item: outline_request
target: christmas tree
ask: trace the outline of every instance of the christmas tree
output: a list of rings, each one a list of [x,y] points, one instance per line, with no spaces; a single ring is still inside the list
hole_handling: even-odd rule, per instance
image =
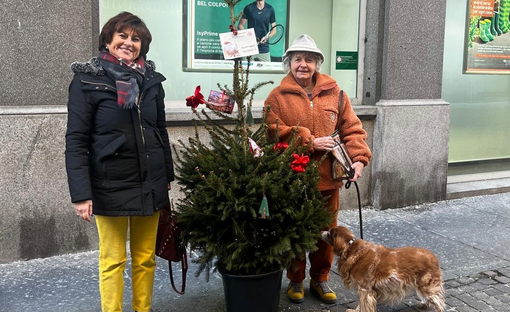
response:
[[[254,94],[261,87],[272,82],[259,83],[250,89],[248,85],[250,71],[249,64],[243,68],[241,59],[234,59],[232,87],[217,85],[224,93],[236,100],[237,116],[233,117],[214,110],[197,112],[195,108],[200,102],[207,105],[198,89],[195,95],[187,99],[193,108],[199,124],[206,128],[210,137],[206,145],[197,133],[186,142],[180,141],[176,162],[177,180],[181,187],[183,198],[179,200],[177,217],[184,234],[184,240],[200,255],[194,260],[200,264],[197,275],[205,270],[209,274],[212,269],[218,269],[230,274],[247,275],[267,273],[288,268],[292,259],[303,257],[306,251],[313,251],[322,229],[331,224],[331,216],[325,207],[325,203],[317,187],[319,177],[318,162],[309,160],[305,153],[309,147],[300,145],[300,139],[294,136],[289,143],[279,143],[267,135],[267,127],[264,122],[258,126],[252,125],[251,108]],[[234,7],[240,0],[224,0],[230,8],[231,25],[235,25],[240,16],[234,16]],[[234,126],[225,126],[210,117],[211,112],[221,119],[230,121]]]

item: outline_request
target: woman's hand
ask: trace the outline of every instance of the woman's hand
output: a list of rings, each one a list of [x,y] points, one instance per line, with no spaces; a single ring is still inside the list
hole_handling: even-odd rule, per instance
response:
[[[319,151],[331,151],[334,146],[335,143],[332,137],[328,136],[324,137],[314,138],[313,145],[314,150]]]
[[[349,181],[354,182],[360,177],[362,176],[362,172],[364,168],[364,167],[363,163],[362,163],[358,161],[358,162],[353,163],[352,166],[351,166],[355,173],[353,177],[354,178],[349,179]]]
[[[77,216],[78,216],[83,219],[90,222],[91,221],[90,217],[92,214],[92,200],[87,200],[83,201],[74,203],[74,208],[76,212]]]

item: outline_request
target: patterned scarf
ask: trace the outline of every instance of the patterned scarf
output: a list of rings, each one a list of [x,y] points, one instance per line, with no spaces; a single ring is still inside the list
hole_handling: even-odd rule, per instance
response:
[[[146,69],[145,63],[143,57],[134,62],[128,62],[118,59],[107,51],[103,51],[99,53],[98,58],[107,75],[114,79],[116,84],[117,92],[118,105],[125,109],[130,109],[134,107],[135,101],[143,81]]]

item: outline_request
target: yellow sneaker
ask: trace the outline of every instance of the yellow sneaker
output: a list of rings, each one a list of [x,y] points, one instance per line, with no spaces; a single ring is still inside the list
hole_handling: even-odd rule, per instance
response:
[[[290,281],[287,294],[290,301],[294,303],[300,303],[304,301],[304,294],[303,283],[298,283]]]
[[[331,289],[326,281],[320,282],[318,282],[311,278],[310,283],[310,291],[314,294],[320,298],[320,300],[328,304],[336,303],[336,299],[337,299],[336,295]]]

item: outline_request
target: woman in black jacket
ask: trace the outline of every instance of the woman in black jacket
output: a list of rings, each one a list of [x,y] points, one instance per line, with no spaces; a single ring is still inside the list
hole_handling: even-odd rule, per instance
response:
[[[144,22],[131,13],[122,12],[108,21],[103,28],[99,40],[99,56],[86,63],[73,63],[71,67],[75,74],[69,89],[68,120],[66,139],[66,166],[71,197],[77,216],[90,222],[90,216],[95,215],[99,238],[99,281],[102,307],[103,311],[122,311],[123,280],[126,258],[126,247],[128,224],[130,232],[130,248],[132,261],[133,311],[149,311],[152,297],[155,263],[155,243],[160,209],[167,205],[170,182],[174,180],[172,157],[165,125],[164,92],[161,82],[166,79],[156,71],[153,62],[145,60],[152,37]]]

